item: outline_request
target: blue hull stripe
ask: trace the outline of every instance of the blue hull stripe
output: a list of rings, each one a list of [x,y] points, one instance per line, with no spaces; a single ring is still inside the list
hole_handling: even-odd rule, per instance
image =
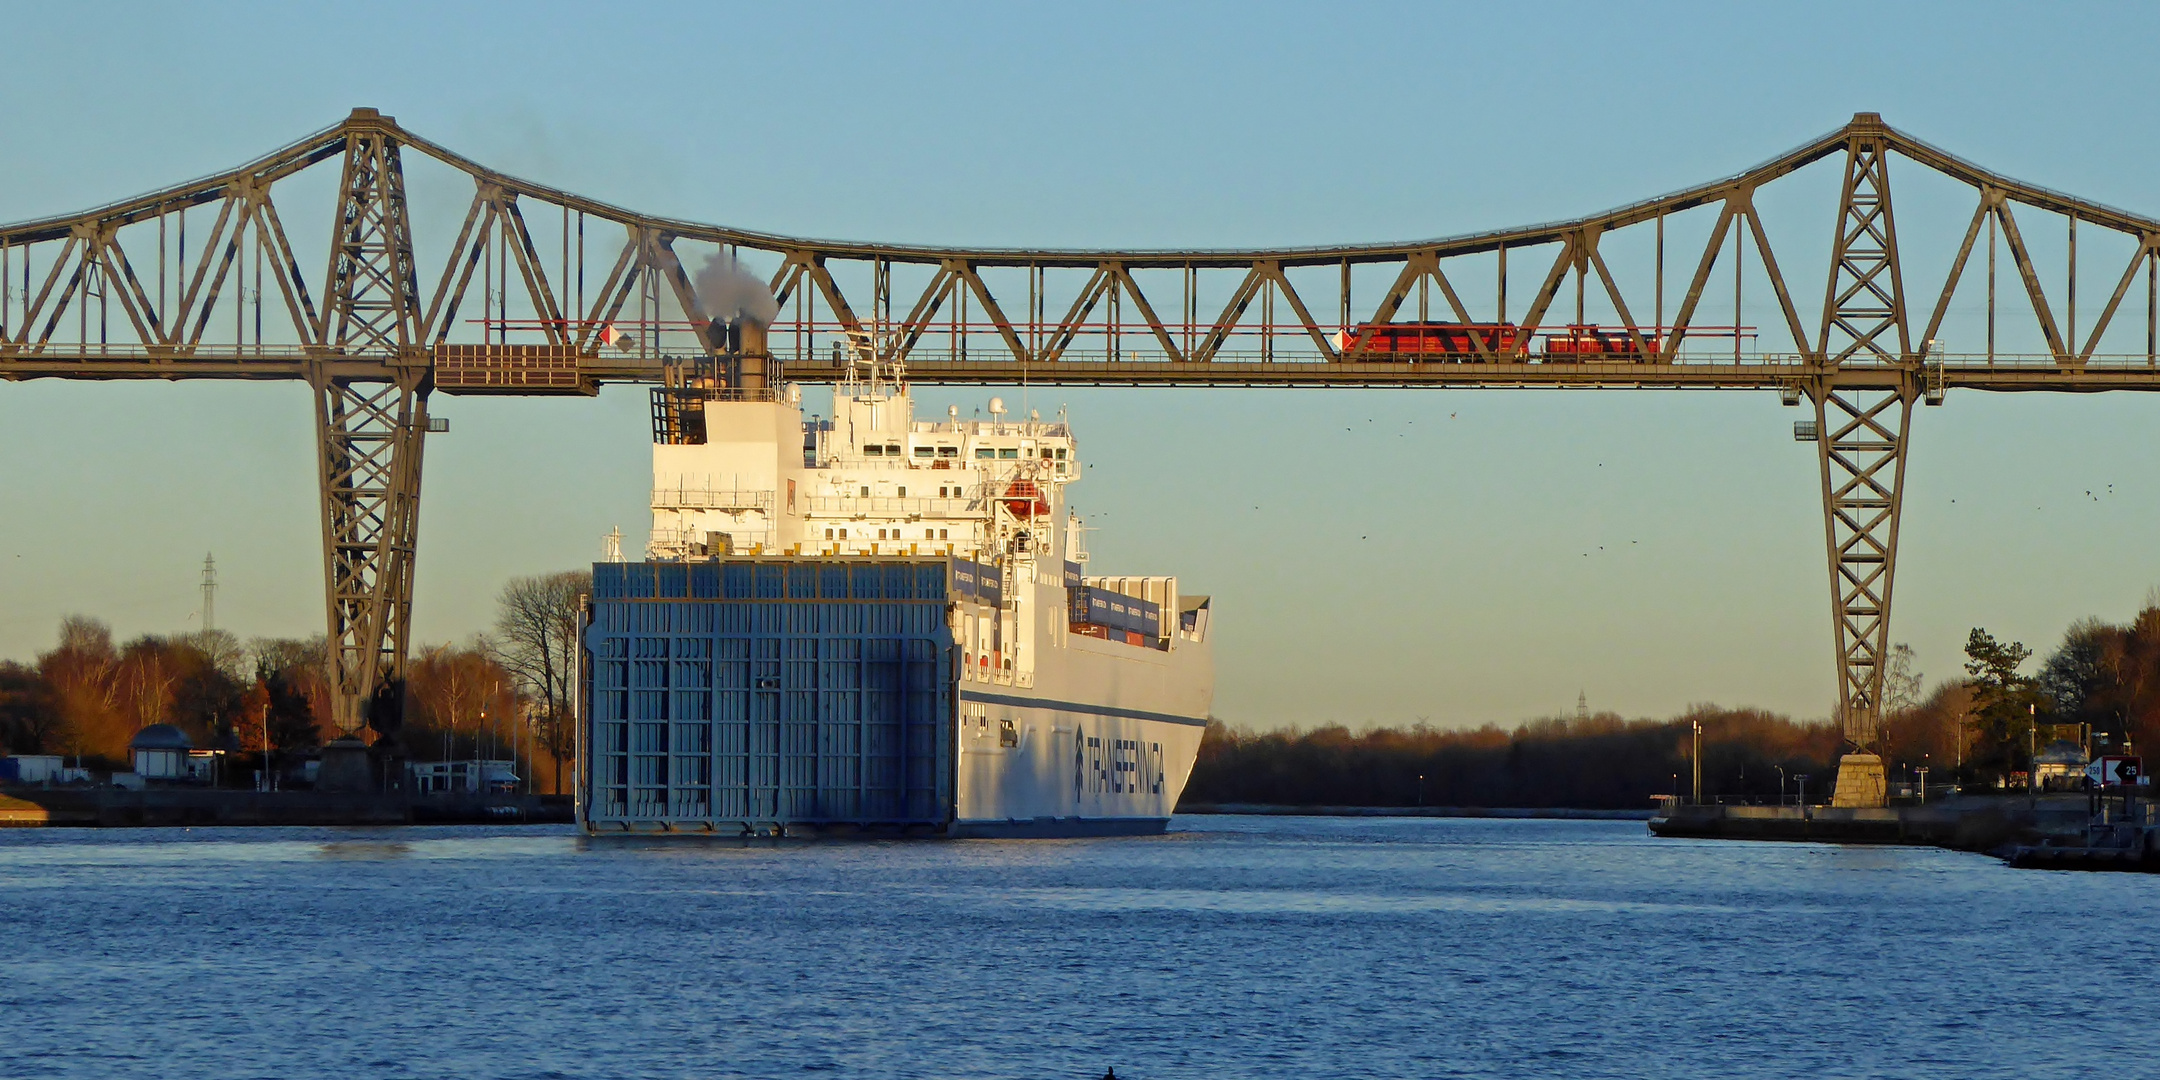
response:
[[[957,838],[992,839],[1034,839],[1158,835],[1166,832],[1168,819],[1155,817],[1111,818],[1084,818],[1074,817],[1009,820],[965,820],[954,823],[952,835]]]
[[[961,697],[964,701],[1024,708],[1046,709],[1102,716],[1163,722],[1189,726],[1206,727],[1207,719],[1119,708],[1114,706],[1092,705],[1043,699],[974,692],[962,689]]]

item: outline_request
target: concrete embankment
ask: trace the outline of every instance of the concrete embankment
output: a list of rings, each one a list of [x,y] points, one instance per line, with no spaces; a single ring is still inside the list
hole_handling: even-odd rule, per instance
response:
[[[443,795],[355,794],[302,791],[259,792],[206,789],[153,789],[136,791],[114,788],[11,789],[0,793],[0,827],[311,826],[369,826],[569,822],[573,813],[568,796],[514,795]]]
[[[2087,809],[2084,795],[2043,797],[1963,796],[1935,804],[1869,808],[1777,806],[1678,805],[1650,819],[1649,829],[1658,836],[1741,840],[1924,845],[2004,855],[2017,845],[2076,835],[2086,825]]]
[[[1361,817],[1426,817],[1449,818],[1645,820],[1653,816],[1654,810],[1636,810],[1541,808],[1441,807],[1437,806],[1397,807],[1261,804],[1242,803],[1180,803],[1175,812],[1179,814]]]

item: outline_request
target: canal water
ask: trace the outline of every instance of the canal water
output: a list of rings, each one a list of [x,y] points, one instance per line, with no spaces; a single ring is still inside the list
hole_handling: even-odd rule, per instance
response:
[[[1639,822],[1190,817],[1163,837],[1074,841],[861,843],[597,842],[554,829],[12,831],[0,834],[0,1077],[973,1077],[1082,1078],[1377,1077],[2022,1077],[2151,1069],[2160,877],[2011,871],[1984,857],[1941,851],[1652,839]]]

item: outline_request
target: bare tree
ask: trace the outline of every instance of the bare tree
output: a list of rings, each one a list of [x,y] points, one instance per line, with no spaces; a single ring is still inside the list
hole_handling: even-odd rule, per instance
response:
[[[62,722],[62,744],[79,759],[87,753],[125,761],[127,740],[133,729],[127,728],[119,710],[116,673],[120,662],[108,625],[88,616],[70,615],[62,621],[58,647],[38,657],[38,670],[55,695]]]
[[[1883,692],[1884,714],[1886,718],[1911,710],[1923,703],[1923,676],[1915,670],[1915,651],[1907,644],[1900,643],[1895,645],[1885,674]]]
[[[561,768],[573,740],[570,720],[572,696],[576,691],[579,610],[584,597],[591,593],[591,573],[575,571],[510,580],[500,594],[495,643],[497,659],[536,703],[535,735],[556,762],[556,789],[561,791]]]
[[[327,646],[322,634],[303,639],[255,637],[247,647],[253,659],[255,680],[278,688],[278,705],[272,711],[274,727],[282,709],[295,728],[278,737],[281,748],[286,737],[299,741],[298,745],[313,746],[341,735],[331,720],[326,662]],[[313,732],[299,730],[302,721]]]
[[[189,646],[198,651],[209,664],[227,677],[236,681],[246,680],[252,674],[250,649],[231,633],[221,630],[193,632],[173,639],[176,643]]]

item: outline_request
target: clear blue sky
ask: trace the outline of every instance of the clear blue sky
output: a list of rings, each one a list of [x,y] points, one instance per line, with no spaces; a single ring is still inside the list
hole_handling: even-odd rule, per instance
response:
[[[2129,5],[1732,5],[464,5],[13,5],[0,81],[0,220],[66,212],[233,165],[369,105],[494,167],[641,209],[792,234],[961,244],[1225,246],[1421,238],[1575,215],[1729,173],[1833,128],[1861,109],[2002,172],[2150,214],[2160,213],[2160,116],[2150,107],[2155,8]],[[1102,528],[1093,546],[1102,572],[1173,572],[1219,599],[1219,714],[1243,723],[1507,722],[1572,709],[1578,689],[1597,707],[1656,716],[1705,700],[1823,716],[1834,692],[1815,460],[1772,394],[1036,390],[1036,407],[1069,404],[1093,469],[1073,495]],[[0,384],[0,656],[29,659],[70,611],[107,617],[122,634],[191,629],[204,551],[222,566],[219,624],[245,636],[318,632],[322,591],[308,396],[301,386],[42,384]],[[1964,392],[1918,418],[1893,636],[1913,644],[1930,679],[1953,674],[1971,625],[2050,649],[2075,617],[2126,618],[2160,579],[2160,396],[1994,397]],[[503,579],[589,561],[610,525],[642,543],[649,472],[644,390],[569,401],[438,399],[455,430],[429,444],[416,632],[427,641],[484,629]],[[1901,192],[1900,218],[1963,221],[1965,195],[1936,203]],[[929,408],[988,395],[926,388]]]

